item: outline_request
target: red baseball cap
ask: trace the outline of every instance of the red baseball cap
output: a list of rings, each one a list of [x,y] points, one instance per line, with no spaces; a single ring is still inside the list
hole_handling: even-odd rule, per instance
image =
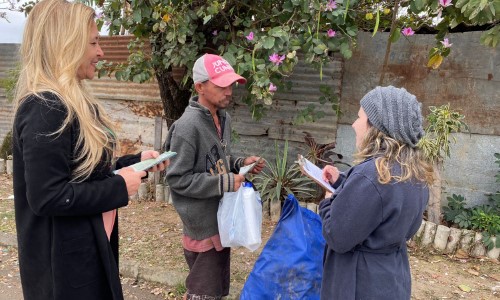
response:
[[[223,58],[217,55],[209,54],[205,54],[197,59],[193,67],[193,77],[194,83],[209,81],[216,85],[220,87],[226,87],[231,85],[235,82],[246,84],[246,79],[236,73],[230,64]]]

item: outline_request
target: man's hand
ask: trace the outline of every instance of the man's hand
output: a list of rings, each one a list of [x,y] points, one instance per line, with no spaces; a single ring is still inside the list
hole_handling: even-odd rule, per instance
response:
[[[157,151],[151,150],[148,150],[141,152],[141,161],[147,160],[148,159],[154,159],[156,158],[161,154]],[[147,172],[156,172],[165,170],[170,163],[170,160],[166,160],[163,162],[158,164],[147,170]]]
[[[238,190],[241,186],[245,179],[244,175],[234,174],[234,192],[238,191]]]
[[[243,165],[249,165],[255,162],[257,162],[257,163],[254,167],[250,172],[250,173],[257,174],[261,172],[265,166],[265,162],[264,158],[256,156],[250,156],[244,159]]]

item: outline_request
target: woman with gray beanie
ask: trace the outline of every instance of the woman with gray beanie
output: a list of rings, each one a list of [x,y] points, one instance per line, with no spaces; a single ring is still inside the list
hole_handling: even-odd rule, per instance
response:
[[[322,220],[323,232],[326,242],[323,277],[321,291],[321,299],[329,300],[370,299],[411,299],[411,278],[406,243],[417,231],[421,224],[423,215],[429,196],[429,187],[435,178],[432,166],[424,157],[417,145],[423,135],[421,105],[414,96],[402,88],[388,87],[375,87],[362,98],[357,120],[352,125],[356,135],[356,165],[341,177],[336,167],[328,166],[323,169],[323,177],[337,189],[333,195],[329,194],[320,204],[319,213]]]

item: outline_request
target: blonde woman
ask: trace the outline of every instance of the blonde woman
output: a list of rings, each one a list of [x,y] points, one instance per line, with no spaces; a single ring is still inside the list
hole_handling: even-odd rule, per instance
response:
[[[428,187],[434,180],[432,165],[424,159],[422,152],[416,145],[423,135],[421,105],[414,96],[404,89],[390,86],[376,88],[368,93],[362,98],[357,120],[352,125],[356,135],[357,165],[341,176],[336,168],[330,166],[323,169],[323,177],[337,188],[335,193],[320,203],[320,212],[326,244],[321,292],[321,299],[336,300],[373,299],[411,299],[411,278],[406,243],[417,231],[422,221],[422,216],[427,204],[429,193]]]
[[[114,159],[117,140],[113,130],[113,125],[99,104],[84,87],[83,81],[94,77],[95,65],[104,54],[100,47],[94,11],[85,5],[58,0],[43,0],[34,6],[26,22],[21,51],[22,68],[17,86],[16,109],[13,131],[14,180],[15,212],[19,250],[19,263],[24,299],[123,299],[118,268],[117,208],[128,205],[128,196],[136,193],[142,177],[147,174],[143,171],[137,172],[125,167],[138,161],[158,156],[157,151],[145,151],[140,154]],[[167,166],[168,162],[153,167],[150,171],[163,170]],[[121,169],[117,176],[112,173],[113,169]]]

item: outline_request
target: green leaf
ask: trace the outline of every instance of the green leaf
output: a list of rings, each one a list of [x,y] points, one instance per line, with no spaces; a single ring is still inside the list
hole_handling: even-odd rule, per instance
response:
[[[159,23],[155,23],[153,26],[152,30],[154,31],[152,32],[158,32],[159,28],[160,23],[159,25]]]
[[[354,26],[350,26],[352,27],[348,27],[346,30],[348,35],[352,36],[356,36],[357,28]]]
[[[469,0],[459,0],[455,3],[455,7],[458,8],[460,8],[464,6],[464,5],[468,3]]]
[[[142,17],[141,10],[139,9],[135,10],[134,9],[133,15],[133,19],[135,22],[140,23],[142,19]]]
[[[326,49],[328,49],[326,45],[324,44],[320,44],[315,47],[314,47],[313,51],[317,54],[324,54]]]
[[[377,9],[376,17],[376,21],[372,36],[372,37],[375,36],[378,30],[380,19],[380,11],[381,10]]]
[[[293,12],[293,6],[291,2],[292,1],[288,1],[284,3],[283,6],[283,11],[286,12]]]
[[[415,7],[418,11],[422,11],[422,10],[424,6],[424,1],[422,0],[414,0],[413,2],[415,3]]]
[[[236,63],[236,59],[232,53],[228,52],[226,52],[223,56],[230,64],[231,65],[235,65]]]
[[[274,47],[275,42],[275,38],[271,36],[270,36],[263,38],[263,47],[266,49],[270,49]]]
[[[166,35],[165,39],[170,42],[174,40],[175,36],[175,32],[173,31],[169,31]]]
[[[273,28],[267,33],[271,36],[277,37],[281,37],[285,35],[285,33],[281,27],[275,27]]]
[[[209,22],[212,18],[212,15],[208,15],[203,18],[203,23],[204,25]]]
[[[352,55],[352,51],[351,51],[348,43],[342,43],[340,46],[340,51],[343,56],[347,59],[349,59]]]
[[[390,41],[393,43],[397,42],[401,37],[401,28],[396,28],[392,35],[390,37]]]
[[[181,44],[185,44],[186,40],[186,36],[185,35],[181,35],[177,37],[178,42]]]
[[[140,74],[137,74],[133,76],[133,82],[137,83],[141,83],[141,78]]]
[[[345,7],[344,19],[344,23],[345,22],[348,11],[349,10],[350,0],[347,0]]]

